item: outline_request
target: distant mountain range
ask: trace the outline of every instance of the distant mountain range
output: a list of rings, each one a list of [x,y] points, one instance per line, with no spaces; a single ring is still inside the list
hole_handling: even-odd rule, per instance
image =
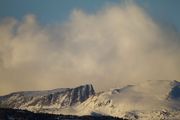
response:
[[[107,115],[120,117],[130,119],[143,119],[157,120],[162,119],[167,120],[180,120],[180,82],[173,80],[148,80],[138,84],[132,85],[128,85],[121,88],[116,88],[96,93],[92,85],[85,85],[73,88],[62,88],[53,90],[45,91],[31,91],[17,92],[6,95],[0,97],[0,108],[10,108],[26,110],[32,111],[37,113],[41,112],[46,113],[60,114],[75,115],[90,115],[94,116],[101,115]]]

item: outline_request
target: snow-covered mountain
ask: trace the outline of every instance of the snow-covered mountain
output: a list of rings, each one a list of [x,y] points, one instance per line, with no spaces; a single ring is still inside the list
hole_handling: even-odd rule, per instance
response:
[[[25,109],[36,112],[60,113],[63,114],[86,115],[98,115],[102,114],[105,115],[109,115],[123,117],[131,119],[152,119],[156,120],[161,119],[174,119],[178,120],[180,117],[180,82],[173,80],[150,80],[134,85],[128,85],[121,88],[116,88],[101,92],[95,93],[92,85],[86,85],[70,89],[71,88],[66,88],[47,91],[25,92],[19,92],[0,97],[0,102],[1,106],[5,107]]]
[[[155,120],[168,118],[166,119],[174,119],[179,118],[179,120],[180,120],[180,82],[173,80],[175,81],[165,80],[149,80],[147,81],[139,84],[133,85],[128,85],[124,87],[120,88],[113,89],[96,94],[96,96],[93,96],[86,100],[86,101],[79,105],[77,109],[80,111],[82,111],[81,114],[88,114],[92,113],[110,115],[114,116],[125,117],[134,119],[136,118],[141,119],[150,119],[150,120],[154,119]],[[84,108],[87,111],[83,111]]]
[[[44,109],[60,109],[75,105],[81,103],[90,97],[90,96],[95,95],[95,92],[92,86],[93,85],[85,85],[74,88],[62,88],[53,90],[45,91],[29,91],[12,93],[8,95],[0,97],[0,106],[5,107],[23,109],[27,109],[33,111],[38,111]]]

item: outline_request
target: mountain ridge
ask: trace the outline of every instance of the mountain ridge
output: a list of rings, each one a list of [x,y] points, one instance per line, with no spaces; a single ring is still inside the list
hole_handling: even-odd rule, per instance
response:
[[[87,85],[80,86],[73,88],[67,88],[57,89],[42,91],[27,91],[10,93],[10,94],[3,96],[1,96],[1,100],[0,104],[2,107],[4,103],[5,104],[8,104],[3,106],[7,106],[14,108],[25,108],[29,106],[34,106],[39,104],[41,106],[47,106],[51,105],[55,103],[59,103],[60,106],[58,107],[65,107],[70,105],[70,106],[75,104],[78,102],[82,102],[88,98],[90,96],[95,94],[95,92],[91,84],[85,84]],[[8,100],[10,101],[7,101]]]
[[[92,85],[91,84],[83,85],[78,87],[72,88],[63,88],[46,91],[42,94],[41,94],[36,91],[33,96],[32,91],[23,93],[24,95],[16,93],[13,93],[6,96],[1,97],[0,104],[2,106],[8,107],[12,108],[25,109],[35,112],[51,113],[60,114],[85,115],[92,115],[97,114],[108,115],[127,118],[131,118],[135,119],[140,117],[144,118],[153,119],[153,117],[156,116],[154,119],[156,119],[161,116],[162,117],[173,118],[174,116],[180,119],[180,82],[176,80],[147,80],[147,81],[132,85],[128,85],[120,88],[116,88],[96,93]]]

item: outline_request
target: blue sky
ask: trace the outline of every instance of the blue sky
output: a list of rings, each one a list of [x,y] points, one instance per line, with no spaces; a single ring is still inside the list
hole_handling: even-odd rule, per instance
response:
[[[100,9],[104,6],[108,4],[118,4],[122,2],[124,0],[37,0],[1,0],[0,3],[0,19],[2,19],[6,17],[16,17],[14,18],[20,19],[27,14],[35,14],[38,18],[39,21],[44,24],[49,24],[53,23],[66,21],[68,18],[73,9],[81,9],[87,12],[91,13],[95,12]],[[179,29],[180,29],[180,13],[179,15],[180,7],[180,1],[178,0],[133,0],[135,1],[141,6],[145,8],[149,14],[155,18],[156,19],[165,22],[167,22],[175,26]]]

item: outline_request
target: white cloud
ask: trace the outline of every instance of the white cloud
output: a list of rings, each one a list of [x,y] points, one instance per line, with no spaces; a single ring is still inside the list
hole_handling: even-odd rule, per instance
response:
[[[74,10],[71,15],[69,20],[64,25],[50,26],[43,26],[38,23],[36,17],[33,15],[26,15],[22,21],[18,21],[11,18],[1,21],[0,26],[0,79],[1,83],[0,88],[4,87],[0,94],[18,90],[49,89],[59,87],[70,87],[76,85],[87,83],[93,83],[97,89],[103,89],[120,86],[122,84],[141,80],[154,79],[180,79],[180,71],[179,38],[175,30],[161,25],[150,17],[145,11],[145,10],[131,3],[124,6],[108,6],[94,14],[88,14],[80,10]]]

